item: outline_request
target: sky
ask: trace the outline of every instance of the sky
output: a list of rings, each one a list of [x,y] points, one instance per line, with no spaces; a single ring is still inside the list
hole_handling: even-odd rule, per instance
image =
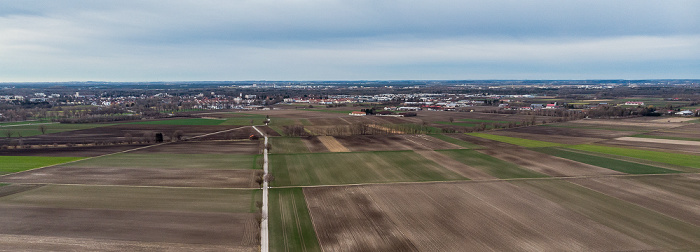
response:
[[[700,79],[700,1],[690,0],[649,1],[645,0],[430,0],[203,0],[189,1],[119,0],[0,0],[0,82],[71,81],[130,81],[355,80],[555,79]]]

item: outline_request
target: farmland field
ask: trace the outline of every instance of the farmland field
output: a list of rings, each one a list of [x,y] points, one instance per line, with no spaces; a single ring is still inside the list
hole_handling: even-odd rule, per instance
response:
[[[7,138],[7,134],[10,134],[10,138],[15,139],[21,137],[26,137],[63,132],[81,130],[102,127],[106,127],[114,124],[64,124],[52,123],[50,124],[30,125],[22,124],[10,127],[0,127],[0,138]],[[44,127],[45,132],[40,131],[40,127]]]
[[[166,153],[148,154],[142,154],[123,153],[90,159],[69,164],[68,167],[102,167],[125,168],[142,168],[183,169],[259,169],[255,161],[257,155],[221,154],[170,154]]]
[[[186,119],[177,119],[163,120],[153,121],[133,122],[129,124],[141,124],[162,125],[187,125],[191,126],[200,125],[218,125],[222,124],[225,120],[212,119],[192,118]]]
[[[536,150],[543,153],[580,162],[621,172],[629,174],[654,174],[675,173],[679,173],[679,171],[672,170],[643,164],[635,163],[609,158],[568,151],[562,149],[548,148],[544,148]]]
[[[280,154],[270,155],[270,169],[275,178],[271,185],[275,186],[318,185],[348,184],[361,183],[379,183],[417,181],[430,181],[461,180],[465,178],[431,161],[424,158],[412,151],[392,151],[390,152],[369,152],[335,153],[291,154]]]
[[[527,169],[520,167],[517,165],[478,152],[474,150],[442,150],[438,152],[462,163],[466,165],[477,168],[490,175],[501,179],[518,178],[532,178],[547,177],[546,175]]]
[[[484,138],[497,141],[503,142],[520,146],[525,147],[547,147],[558,146],[563,145],[557,143],[549,142],[519,138],[511,137],[496,135],[481,133],[468,133],[468,135]]]
[[[270,206],[269,205],[270,213],[270,251],[321,251],[316,236],[305,200],[304,195],[301,188],[280,188],[280,189],[271,189],[269,198]]]
[[[270,143],[272,146],[271,153],[280,153],[284,154],[291,153],[308,153],[309,150],[304,143],[300,138],[286,137],[280,137],[278,138],[271,138]]]
[[[625,148],[596,145],[576,145],[568,147],[573,149],[594,152],[630,157],[647,160],[664,163],[695,168],[700,168],[700,155],[695,155],[675,153],[655,151],[644,150]]]
[[[83,158],[77,157],[47,157],[25,156],[0,156],[0,175],[4,174],[13,173],[26,170],[49,166],[55,165],[68,162],[77,161]]]

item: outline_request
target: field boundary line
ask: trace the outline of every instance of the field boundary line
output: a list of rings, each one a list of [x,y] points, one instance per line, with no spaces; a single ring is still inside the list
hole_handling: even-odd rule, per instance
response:
[[[306,205],[308,213],[309,213],[309,219],[314,230],[314,232],[317,242],[318,242],[320,251],[325,251],[323,248],[323,244],[322,244],[317,231],[318,230],[315,224],[316,224],[314,221],[313,213],[309,207],[310,204],[309,203],[303,188],[301,188],[302,194],[304,197],[304,201]]]
[[[655,174],[619,174],[597,175],[571,176],[551,177],[529,178],[519,178],[497,179],[469,180],[432,181],[407,181],[397,182],[375,183],[377,182],[369,183],[361,183],[326,185],[308,185],[286,186],[280,186],[268,187],[272,189],[297,188],[311,188],[334,187],[355,186],[378,185],[400,185],[423,184],[436,184],[459,183],[479,183],[500,182],[517,181],[540,180],[559,180],[582,179],[588,179],[612,177],[624,177],[669,176],[677,176],[685,174],[700,174],[700,173],[677,173]]]
[[[262,189],[263,191],[262,214],[261,226],[261,252],[269,252],[269,218],[268,213],[269,182],[267,181],[269,161],[268,163],[268,137],[261,131],[255,126],[251,126],[252,128],[264,137],[263,153],[264,157],[263,170],[263,185]]]
[[[100,187],[123,187],[146,188],[151,188],[174,189],[199,189],[220,190],[260,190],[260,188],[254,188],[228,187],[194,187],[172,186],[160,186],[138,185],[121,185],[99,184],[82,184],[60,183],[11,183],[9,184],[26,185],[46,185],[69,186],[82,186],[87,187],[91,186]]]

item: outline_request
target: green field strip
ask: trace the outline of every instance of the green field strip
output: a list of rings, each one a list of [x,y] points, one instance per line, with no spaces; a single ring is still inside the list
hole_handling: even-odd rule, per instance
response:
[[[48,185],[34,189],[0,198],[0,204],[46,207],[126,210],[176,211],[199,212],[253,213],[257,211],[250,205],[258,190],[194,188],[135,187],[127,186],[61,185]]]
[[[655,151],[644,150],[615,147],[596,145],[583,144],[581,145],[576,145],[566,147],[573,149],[599,153],[610,154],[635,158],[657,162],[689,167],[696,168],[700,168],[700,155],[696,155],[675,153]]]
[[[566,208],[571,210],[638,240],[659,248],[663,250],[676,249],[696,249],[700,247],[700,227],[688,223],[626,201],[615,198],[604,194],[566,181],[556,180],[528,180],[510,182],[520,187],[531,191]]]
[[[496,141],[503,142],[520,146],[529,148],[542,147],[550,147],[561,146],[565,144],[549,142],[519,138],[511,137],[481,133],[465,133],[468,135],[479,137]]]
[[[609,154],[596,152],[592,152],[567,148],[563,150],[571,152],[575,152],[593,156],[598,156],[603,157],[635,163],[647,165],[673,170],[690,173],[698,172],[698,169],[684,166],[675,165],[647,160],[630,157]]]
[[[593,155],[588,155],[583,153],[567,151],[565,150],[553,148],[534,148],[533,150],[541,152],[546,154],[555,156],[575,161],[592,165],[609,169],[629,174],[657,174],[676,173],[680,173],[680,171],[673,170],[642,164]]]
[[[54,157],[32,156],[0,156],[0,175],[18,172],[47,166],[56,165],[68,162],[76,161],[85,158],[83,157]]]
[[[689,141],[700,141],[700,138],[696,138],[680,137],[666,136],[650,135],[642,134],[638,134],[636,135],[632,135],[628,137],[632,137],[644,138],[659,139],[678,140]]]
[[[115,124],[59,124],[55,123],[53,124],[31,125],[25,125],[9,127],[0,127],[0,138],[7,138],[7,132],[11,133],[11,139],[17,139],[20,135],[23,137],[35,136],[45,134],[49,134],[87,129],[110,126]],[[45,133],[42,133],[38,126],[45,126]]]
[[[267,126],[270,128],[280,135],[281,136],[286,136],[288,135],[284,133],[284,131],[281,126]]]
[[[51,123],[51,121],[49,120],[40,120],[36,121],[25,121],[7,122],[0,122],[0,128],[7,126],[20,125],[34,125],[42,123]]]
[[[471,149],[480,149],[485,147],[476,144],[458,139],[442,134],[432,134],[428,136],[430,136],[441,140],[450,143],[466,148]]]
[[[310,126],[313,124],[307,119],[299,119],[300,123],[305,126]]]
[[[193,118],[188,118],[186,119],[181,119],[163,120],[151,121],[137,122],[127,123],[130,124],[137,124],[158,125],[190,125],[195,126],[216,125],[220,125],[227,120],[215,119]]]
[[[269,156],[271,173],[276,179],[272,182],[272,186],[298,186],[321,185],[358,184],[365,183],[416,182],[427,181],[445,181],[466,180],[468,179],[445,168],[434,162],[423,157],[412,151],[387,151],[383,152],[320,153],[302,154],[273,154]]]
[[[300,153],[309,153],[310,151],[304,143],[300,138],[292,137],[277,137],[273,138],[269,138],[271,145],[272,143],[271,153],[281,154]]]
[[[270,251],[321,251],[305,199],[302,188],[278,188],[269,190],[269,196],[268,200],[269,204],[269,238]]]
[[[220,169],[224,170],[235,169],[259,169],[256,165],[256,155],[217,154],[167,154],[163,153],[153,154],[143,154],[121,153],[119,154],[109,155],[72,163],[67,165],[71,167],[103,167],[126,168],[151,168],[174,169]]]
[[[263,210],[256,205],[260,204],[262,207],[262,199],[263,191],[262,189],[252,190],[252,195],[250,199],[250,212],[253,213],[258,213],[262,211]]]
[[[472,150],[435,150],[438,152],[444,154],[453,159],[472,167],[479,169],[488,174],[501,179],[524,178],[536,178],[549,177],[549,176],[533,171],[488,155]]]

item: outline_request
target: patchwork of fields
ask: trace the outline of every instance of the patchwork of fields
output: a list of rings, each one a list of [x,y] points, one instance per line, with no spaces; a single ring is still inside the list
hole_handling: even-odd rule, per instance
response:
[[[418,123],[429,119],[431,127],[487,123],[518,123],[531,117],[473,113],[453,113],[456,122],[450,124],[444,114],[430,112],[419,118],[350,117],[342,113],[292,109],[265,112],[235,113],[207,113],[205,118],[172,119],[71,129],[32,137],[33,141],[47,141],[68,136],[106,138],[123,138],[128,131],[132,137],[148,130],[167,134],[185,130],[186,141],[92,146],[64,146],[41,148],[0,150],[0,248],[12,250],[79,250],[260,251],[260,221],[268,218],[270,251],[584,251],[699,250],[700,242],[700,154],[681,146],[694,146],[697,123],[646,120],[588,120],[461,134],[305,135],[301,137],[278,136],[285,126],[298,124],[314,127],[368,123],[377,125]],[[269,149],[270,186],[266,217],[261,215],[263,148]],[[269,115],[273,123],[260,129],[270,137],[268,146],[249,135],[260,135],[247,125],[260,123]],[[625,137],[645,139],[636,142]]]

